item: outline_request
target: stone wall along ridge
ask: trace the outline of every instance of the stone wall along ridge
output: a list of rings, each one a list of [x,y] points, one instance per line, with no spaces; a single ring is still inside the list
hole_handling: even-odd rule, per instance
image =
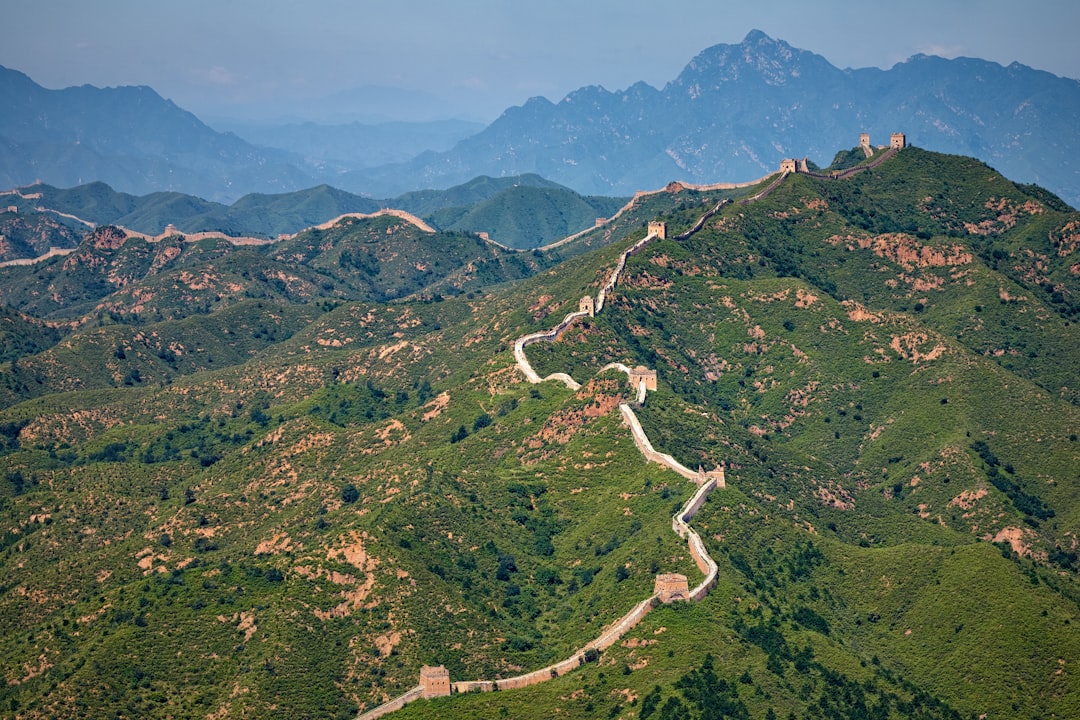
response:
[[[689,552],[704,577],[688,594],[691,601],[700,601],[715,587],[718,577],[718,567],[707,551],[699,535],[689,524],[714,489],[727,487],[723,468],[706,473],[701,470],[694,472],[677,461],[670,454],[657,452],[642,428],[634,410],[627,403],[620,403],[619,409],[638,449],[647,460],[663,465],[698,485],[695,492],[672,518],[672,530],[687,542]],[[571,657],[543,668],[513,677],[494,680],[457,681],[449,684],[453,693],[502,690],[524,687],[557,678],[584,664],[588,650],[601,651],[609,647],[637,624],[661,600],[658,592],[642,601]],[[587,311],[570,312],[555,328],[523,336],[515,341],[514,354],[517,364],[530,383],[539,383],[549,379],[561,380],[574,390],[581,386],[566,373],[555,373],[541,379],[529,363],[524,351],[527,346],[535,342],[556,340],[576,319],[590,315]],[[657,235],[650,233],[621,254],[616,267],[596,298],[595,313],[602,310],[607,293],[615,288],[625,267],[627,258],[647,245]],[[374,720],[422,696],[423,687],[418,687],[359,716],[358,720]],[[682,241],[702,228],[705,221],[731,200],[724,200],[700,218],[691,230],[675,238]],[[763,190],[742,204],[765,197],[787,177],[786,171]],[[602,368],[601,372],[613,369],[626,373],[630,380],[635,372],[623,363],[610,363]],[[638,389],[638,404],[643,404],[646,388],[643,380]],[[895,154],[895,148],[875,162],[860,169],[878,164]]]
[[[401,708],[405,705],[421,698],[423,694],[423,687],[417,686],[403,694],[358,716],[358,720],[374,720]]]

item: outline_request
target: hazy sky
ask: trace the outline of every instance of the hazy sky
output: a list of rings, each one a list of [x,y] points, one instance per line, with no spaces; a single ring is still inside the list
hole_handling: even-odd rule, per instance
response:
[[[980,57],[1007,65],[1015,61],[1065,77],[1080,78],[1080,5],[1077,0],[861,0],[678,0],[674,2],[630,0],[291,0],[30,0],[6,3],[0,24],[0,64],[26,73],[45,87],[147,85],[198,115],[248,117],[315,113],[314,99],[361,86],[394,86],[431,94],[440,100],[434,113],[490,121],[506,108],[539,94],[556,101],[580,86],[598,84],[615,91],[640,80],[661,88],[698,52],[717,43],[739,43],[752,28],[824,56],[837,67],[888,67],[917,53]],[[378,108],[357,108],[358,112],[378,113]]]

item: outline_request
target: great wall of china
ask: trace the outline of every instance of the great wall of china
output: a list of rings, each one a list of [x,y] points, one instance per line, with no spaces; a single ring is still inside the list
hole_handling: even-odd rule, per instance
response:
[[[160,242],[168,237],[179,236],[187,242],[196,242],[207,239],[222,239],[236,246],[267,245],[289,239],[309,230],[328,230],[347,218],[366,219],[384,216],[393,216],[412,224],[422,231],[428,233],[436,233],[435,229],[421,219],[403,210],[391,209],[383,209],[373,213],[345,213],[325,222],[291,234],[283,234],[274,239],[237,236],[231,236],[219,231],[203,231],[191,233],[181,232],[170,223],[162,234],[152,235],[132,230],[122,226],[116,226],[125,234],[126,238],[138,238],[148,242]],[[77,248],[59,248],[53,247],[43,255],[33,258],[23,258],[0,262],[0,267],[23,265],[31,265],[59,255],[71,254]],[[96,224],[69,214],[39,206],[35,210],[39,212],[47,212],[69,218],[95,229]],[[20,197],[38,197],[18,195]]]
[[[668,468],[697,485],[696,491],[672,518],[672,530],[687,542],[689,551],[704,579],[690,591],[685,575],[666,573],[656,576],[653,594],[642,601],[567,659],[525,674],[502,679],[451,682],[448,670],[443,666],[420,668],[420,685],[358,716],[358,720],[376,720],[416,700],[447,696],[457,693],[482,692],[520,688],[557,678],[587,663],[591,653],[598,653],[609,647],[640,622],[650,610],[659,605],[677,600],[700,601],[716,586],[718,569],[697,532],[689,524],[714,489],[727,487],[723,463],[712,471],[690,470],[669,454],[656,451],[640,424],[631,404],[619,403],[619,410],[636,446],[646,460]],[[514,343],[513,354],[518,367],[528,382],[534,384],[557,380],[573,391],[582,386],[567,373],[557,372],[541,378],[528,361],[525,348],[534,343],[555,341],[579,319],[593,316],[604,308],[607,297],[617,286],[630,256],[639,252],[655,239],[666,239],[666,224],[658,222],[649,222],[646,236],[622,252],[608,280],[594,299],[587,295],[579,301],[578,310],[569,313],[553,328],[520,337]],[[799,173],[822,179],[838,180],[877,166],[907,146],[903,134],[893,133],[890,148],[872,162],[829,175],[815,174],[799,168],[794,160],[783,160],[779,175],[759,193],[740,201],[743,206],[768,196],[791,174]],[[656,390],[656,372],[640,366],[632,369],[622,363],[612,363],[601,368],[600,373],[613,369],[626,373],[630,384],[635,390],[635,405],[644,405],[647,390]],[[701,216],[691,228],[673,239],[684,240],[700,230],[708,219],[732,201],[723,200]],[[555,247],[583,234],[578,233],[546,247]],[[868,135],[860,135],[860,147],[868,147]],[[632,200],[619,214],[633,205]]]
[[[696,491],[672,518],[672,530],[687,542],[688,550],[704,579],[690,591],[685,575],[667,573],[656,575],[654,591],[567,659],[521,675],[493,680],[451,681],[445,666],[420,668],[419,685],[394,698],[359,715],[358,720],[376,720],[416,700],[447,696],[452,694],[522,688],[557,678],[593,660],[642,620],[649,611],[658,605],[678,600],[701,601],[717,583],[718,568],[696,531],[689,524],[714,489],[726,487],[724,464],[710,471],[688,469],[669,454],[658,452],[647,437],[630,403],[619,403],[619,411],[639,451],[646,460],[668,468],[697,485]],[[554,342],[578,320],[601,312],[624,272],[627,260],[656,239],[667,239],[665,223],[649,222],[646,235],[622,252],[608,279],[595,298],[586,295],[579,302],[578,310],[569,313],[555,327],[520,337],[514,343],[513,353],[517,366],[529,383],[536,384],[556,379],[574,391],[582,386],[567,373],[555,372],[541,379],[529,362],[524,349],[535,342]],[[804,174],[818,179],[839,180],[880,165],[906,146],[906,137],[900,133],[892,134],[889,148],[871,162],[827,175],[807,171],[806,160],[783,159],[778,175],[763,190],[739,202],[744,206],[768,196],[791,174]],[[634,207],[639,198],[671,190],[672,185],[697,190],[732,189],[760,184],[771,176],[747,183],[722,183],[701,186],[675,182],[660,190],[639,193],[613,216],[596,225],[538,249],[547,250],[558,247],[616,219]],[[656,389],[656,371],[640,367],[632,369],[619,362],[602,367],[600,372],[614,369],[627,374],[638,407],[644,404],[647,391]],[[383,210],[373,214],[347,213],[314,228],[327,229],[350,217],[367,218],[390,214],[413,224],[425,232],[436,232],[422,220],[404,211]],[[185,234],[188,242],[216,236],[237,244],[269,244],[274,240],[230,237],[218,232]],[[725,199],[703,214],[690,229],[673,238],[683,241],[702,229],[706,221],[732,201]],[[161,236],[150,236],[121,228],[130,236],[156,242],[179,233],[170,225]],[[0,265],[31,264],[70,251],[54,248],[40,258],[8,261]],[[860,146],[868,159],[873,156],[868,135],[860,134]],[[489,239],[488,243],[513,250]]]
[[[611,646],[638,623],[656,605],[677,600],[700,600],[716,585],[718,569],[699,536],[689,523],[713,490],[725,487],[724,469],[691,471],[668,454],[656,452],[630,405],[622,402],[619,407],[636,445],[646,460],[668,467],[698,486],[696,491],[672,519],[672,530],[687,541],[689,551],[704,578],[692,591],[688,589],[685,575],[663,574],[657,577],[653,594],[642,600],[595,638],[565,660],[525,674],[503,679],[450,682],[448,671],[442,666],[421,668],[420,685],[395,698],[360,715],[358,720],[375,720],[415,700],[466,692],[504,690],[525,687],[559,677],[586,663],[591,652],[598,653]],[[541,378],[532,367],[525,353],[525,347],[540,341],[555,341],[576,321],[602,311],[607,297],[617,286],[630,256],[640,251],[654,239],[667,237],[664,223],[650,223],[646,236],[621,253],[616,266],[595,299],[587,295],[579,301],[579,310],[570,313],[553,328],[523,336],[515,341],[513,353],[517,364],[527,381],[534,384],[556,379],[573,391],[582,386],[567,373],[559,372]],[[601,368],[601,373],[612,368],[626,373],[630,384],[635,390],[635,403],[639,406],[644,403],[647,390],[656,390],[656,372],[642,367],[632,369],[617,362]],[[729,202],[724,200],[705,213],[691,229],[676,239],[685,239],[702,228],[707,220]]]
[[[388,215],[397,217],[412,224],[424,232],[433,233],[437,231],[420,218],[404,210],[386,208],[373,213],[345,213],[323,223],[289,234],[281,234],[275,239],[231,236],[219,231],[181,232],[171,224],[159,235],[150,235],[117,225],[129,238],[134,237],[150,242],[157,242],[180,234],[188,243],[208,239],[223,239],[237,246],[266,245],[293,238],[308,230],[326,230],[346,219],[352,218],[365,219]],[[733,183],[694,184],[675,180],[661,189],[638,192],[610,218],[598,218],[596,225],[534,249],[548,251],[569,243],[613,222],[634,208],[642,198],[682,189],[705,191],[738,189],[759,185],[774,174],[750,181]],[[893,156],[897,151],[906,147],[906,137],[901,133],[892,133],[887,151],[869,163],[826,175],[808,171],[806,160],[785,159],[781,162],[779,175],[765,188],[755,195],[740,201],[743,205],[766,197],[791,173],[798,173],[821,179],[842,179],[876,166]],[[0,266],[30,265],[73,252],[74,248],[53,248],[41,256],[0,262]],[[68,218],[94,229],[96,224],[71,214],[37,205],[36,211],[49,213]],[[41,193],[23,194],[17,188],[0,192],[0,196],[11,195],[28,200],[41,199]],[[488,238],[486,233],[479,234],[487,243],[511,252],[532,252],[532,249],[513,248]],[[859,139],[859,147],[869,160],[873,155],[868,134],[862,133]],[[719,206],[700,218],[697,225],[678,239],[682,239],[697,231],[712,214],[719,210]]]

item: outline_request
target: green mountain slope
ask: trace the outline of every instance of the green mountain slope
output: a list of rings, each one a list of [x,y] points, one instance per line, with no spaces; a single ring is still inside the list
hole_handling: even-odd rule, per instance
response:
[[[0,213],[0,227],[5,242],[0,243],[0,259],[7,260],[38,257],[51,247],[74,248],[89,229],[75,220],[71,217],[96,225],[115,225],[153,236],[161,235],[171,225],[182,233],[219,232],[232,237],[253,237],[270,239],[303,231],[350,213],[372,214],[387,206],[429,218],[437,228],[475,233],[487,232],[505,245],[528,249],[549,243],[591,226],[597,217],[611,216],[626,203],[622,198],[584,197],[534,174],[504,178],[481,177],[449,189],[411,192],[394,199],[378,200],[349,193],[326,185],[280,194],[247,194],[229,206],[176,192],[158,192],[139,197],[115,191],[101,181],[63,190],[42,183],[18,190],[22,194],[9,196],[22,213]]]
[[[419,233],[393,217],[351,222],[264,248],[182,243],[168,262],[139,245],[83,249],[78,271],[111,288],[82,293],[79,305],[37,298],[30,276],[9,274],[2,285],[26,308],[70,321],[62,340],[0,367],[8,392],[0,418],[0,542],[3,709],[18,716],[353,716],[415,686],[420,665],[445,664],[454,680],[506,678],[566,658],[652,592],[658,571],[702,577],[670,520],[694,487],[667,468],[644,462],[617,410],[634,392],[608,362],[655,367],[659,386],[636,412],[654,445],[691,467],[727,464],[727,487],[712,494],[692,522],[719,568],[719,584],[700,602],[658,606],[619,641],[577,671],[532,687],[414,702],[391,717],[888,718],[1069,717],[1080,711],[1080,686],[1070,668],[1080,653],[1076,544],[1080,409],[1076,401],[1075,214],[1043,192],[1010,184],[980,162],[911,150],[843,181],[791,175],[763,200],[726,203],[688,238],[656,240],[630,257],[601,314],[580,320],[557,341],[527,346],[538,373],[569,372],[583,387],[525,383],[511,352],[516,337],[552,327],[606,282],[621,253],[645,235],[644,221],[662,218],[671,239],[689,230],[723,195],[674,190],[644,197],[624,218],[549,253],[502,253],[465,235]],[[75,270],[41,265],[42,282],[77,289]]]
[[[0,213],[0,258],[7,260],[23,258],[35,258],[45,254],[52,248],[67,248],[76,246],[87,230],[86,226],[51,213],[38,212],[21,208],[19,203],[3,207],[4,211]],[[14,213],[9,209],[15,207]]]
[[[420,216],[429,216],[436,212],[445,208],[471,206],[488,200],[502,192],[518,186],[546,189],[559,189],[565,187],[532,173],[507,177],[493,177],[482,175],[444,190],[431,189],[406,192],[396,198],[396,203],[400,208]]]
[[[619,198],[585,198],[565,188],[541,188],[519,186],[510,188],[475,206],[447,208],[433,213],[430,217],[435,224],[442,228],[487,232],[492,240],[520,249],[537,247],[568,236],[594,225],[597,218],[605,218],[614,213],[624,204]]]

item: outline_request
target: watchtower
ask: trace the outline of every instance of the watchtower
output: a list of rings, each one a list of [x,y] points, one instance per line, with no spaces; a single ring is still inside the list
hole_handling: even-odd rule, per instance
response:
[[[647,228],[650,235],[655,234],[657,238],[663,240],[667,238],[666,231],[666,223],[659,221],[649,221]]]
[[[690,596],[687,577],[685,575],[674,573],[666,573],[655,576],[654,593],[658,595],[661,602],[666,604],[678,600],[688,600]]]
[[[629,371],[629,380],[632,386],[637,388],[643,381],[647,390],[654,391],[657,389],[657,373],[655,369],[648,369],[640,365]]]
[[[421,666],[420,675],[420,686],[422,689],[422,698],[427,699],[438,697],[449,696],[451,693],[451,688],[449,672],[443,665],[437,666],[425,666]]]
[[[710,471],[706,471],[699,465],[697,472],[696,484],[700,486],[710,479],[715,480],[716,486],[722,489],[726,487],[725,470],[723,461],[717,467]]]
[[[793,173],[797,173],[797,164],[795,159],[791,158],[786,158],[781,161],[780,166],[780,172]]]
[[[904,133],[892,133],[890,137],[890,148],[903,149],[906,147],[906,137]]]
[[[859,146],[862,148],[870,148],[870,137],[869,133],[861,133],[859,136]]]
[[[590,318],[595,316],[595,302],[593,296],[587,295],[581,298],[579,302],[579,312],[586,312]]]

